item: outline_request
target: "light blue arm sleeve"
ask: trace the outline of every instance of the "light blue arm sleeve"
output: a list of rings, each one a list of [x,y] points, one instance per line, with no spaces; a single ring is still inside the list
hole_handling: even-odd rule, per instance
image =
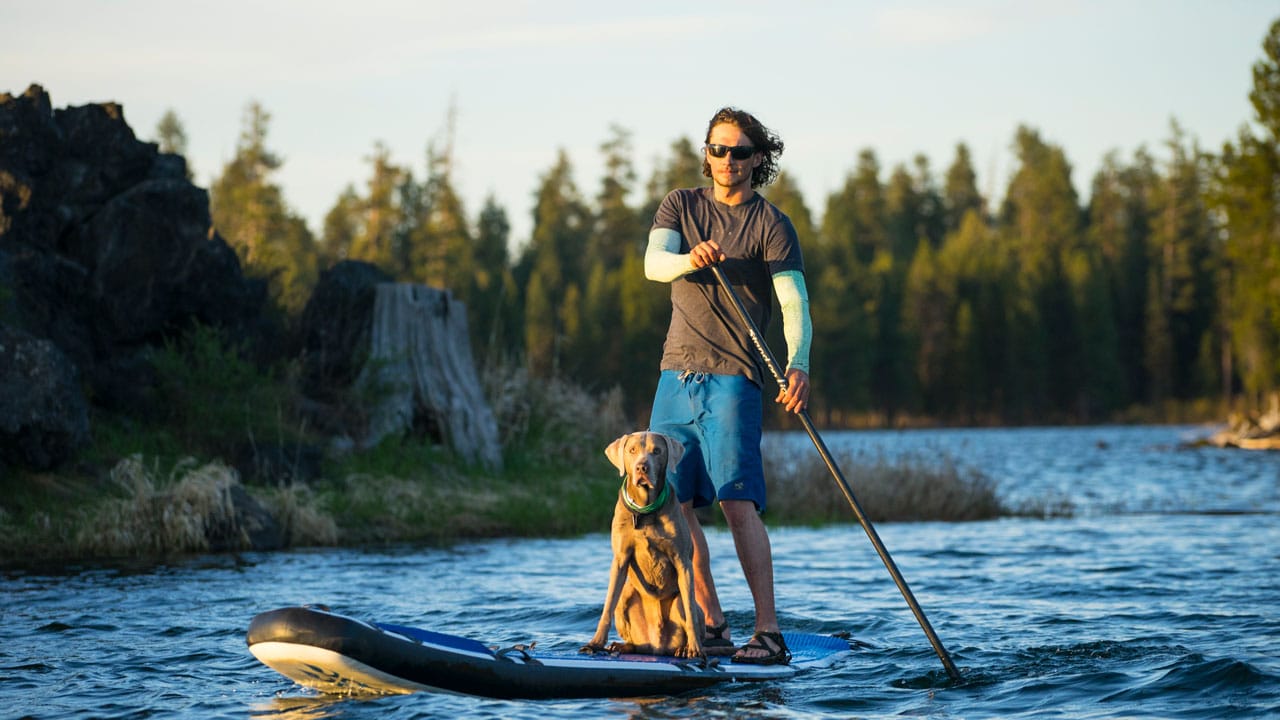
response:
[[[787,369],[794,368],[808,373],[812,328],[809,310],[809,301],[804,274],[797,270],[778,272],[772,276],[774,290],[779,302],[783,323],[783,330],[788,352]]]
[[[655,228],[650,233],[644,259],[645,274],[648,279],[661,282],[671,282],[694,270],[690,256],[679,252],[682,238],[679,232],[664,228]]]

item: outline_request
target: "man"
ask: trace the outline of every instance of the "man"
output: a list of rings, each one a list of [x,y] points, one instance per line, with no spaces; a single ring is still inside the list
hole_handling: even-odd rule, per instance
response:
[[[677,437],[687,450],[673,478],[694,538],[695,595],[707,621],[707,652],[731,653],[733,647],[711,574],[706,540],[694,509],[718,500],[734,539],[735,548],[753,598],[755,614],[754,637],[734,654],[734,661],[762,664],[785,663],[791,658],[779,630],[774,598],[771,546],[760,514],[766,509],[760,442],[761,438],[763,375],[761,361],[727,296],[707,266],[719,264],[758,327],[764,329],[770,319],[772,295],[779,299],[788,351],[787,388],[774,399],[796,414],[805,409],[809,397],[808,356],[811,330],[802,256],[795,230],[789,218],[754,190],[774,180],[784,143],[752,115],[735,108],[723,108],[710,119],[705,140],[703,174],[713,180],[710,187],[674,190],[665,197],[655,217],[645,256],[646,277],[671,284],[672,317],[665,343],[649,430]]]

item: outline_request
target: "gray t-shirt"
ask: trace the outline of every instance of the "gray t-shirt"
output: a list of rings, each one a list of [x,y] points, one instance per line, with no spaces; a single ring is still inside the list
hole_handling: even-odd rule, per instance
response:
[[[763,332],[771,319],[773,297],[772,276],[778,272],[804,269],[798,237],[790,219],[758,193],[741,205],[731,206],[715,201],[711,187],[672,190],[664,199],[657,211],[652,228],[672,229],[682,235],[682,253],[709,239],[718,242],[727,258],[720,266],[758,328]],[[763,365],[729,299],[709,268],[685,275],[671,283],[672,317],[664,347],[660,369],[746,376],[763,388]]]

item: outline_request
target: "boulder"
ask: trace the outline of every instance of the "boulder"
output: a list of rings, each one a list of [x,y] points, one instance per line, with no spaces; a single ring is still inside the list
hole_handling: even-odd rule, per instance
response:
[[[68,358],[50,341],[37,338],[10,326],[0,323],[0,460],[39,470],[51,470],[68,461],[90,439],[88,407],[79,385],[78,372]]]
[[[247,324],[265,300],[265,284],[245,281],[235,252],[211,230],[207,192],[183,180],[145,180],[110,199],[79,230],[68,248],[71,258],[88,272],[88,294],[94,305],[95,334],[104,348],[127,347],[154,342],[197,321],[215,326],[234,327]]]
[[[372,264],[360,261],[344,260],[323,272],[303,312],[300,323],[301,349],[300,389],[307,397],[324,402],[336,402],[335,393],[349,389],[359,374],[368,354],[373,313],[378,285],[392,282],[392,277]]]

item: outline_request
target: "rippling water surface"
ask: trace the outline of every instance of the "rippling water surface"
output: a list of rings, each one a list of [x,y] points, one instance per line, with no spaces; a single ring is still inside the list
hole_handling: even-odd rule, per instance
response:
[[[367,699],[329,698],[302,688],[258,663],[244,647],[247,623],[257,612],[285,605],[323,602],[342,614],[445,630],[495,644],[537,641],[540,648],[574,650],[592,633],[607,582],[608,540],[604,532],[574,539],[493,541],[440,549],[326,550],[200,557],[158,566],[74,566],[38,570],[9,568],[0,575],[0,714],[5,717],[468,718],[552,717],[556,718],[1155,717],[1206,718],[1279,716],[1280,707],[1280,454],[1180,447],[1203,428],[1097,428],[825,434],[828,445],[878,452],[943,452],[996,478],[1006,499],[1064,498],[1077,508],[1073,519],[876,525],[878,531],[965,679],[953,684],[859,526],[772,529],[780,614],[784,628],[821,633],[849,631],[866,645],[837,665],[776,683],[727,685],[695,695],[638,700],[498,701],[427,693]],[[740,642],[751,629],[750,601],[727,534],[709,534],[723,601]],[[771,441],[813,452],[804,436],[774,436]]]

